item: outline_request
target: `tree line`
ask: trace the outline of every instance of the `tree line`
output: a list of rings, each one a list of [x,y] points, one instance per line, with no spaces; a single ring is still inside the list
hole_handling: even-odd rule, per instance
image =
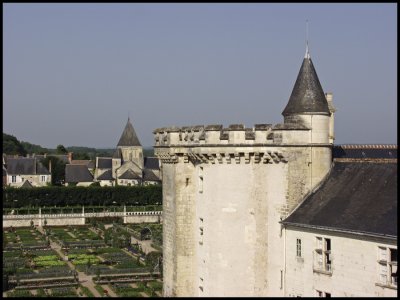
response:
[[[159,185],[149,186],[128,186],[100,187],[96,186],[92,187],[63,187],[55,186],[28,188],[21,188],[7,187],[3,188],[3,208],[37,207],[52,206],[70,206],[85,205],[90,206],[129,205],[135,206],[154,205],[162,205],[162,187]]]

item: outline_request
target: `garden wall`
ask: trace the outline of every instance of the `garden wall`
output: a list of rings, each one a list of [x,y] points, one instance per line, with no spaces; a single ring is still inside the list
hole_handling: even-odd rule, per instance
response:
[[[61,214],[45,214],[23,215],[3,215],[3,228],[10,227],[25,227],[30,226],[32,221],[35,226],[41,226],[45,225],[44,222],[46,220],[48,226],[80,225],[85,225],[85,218],[101,218],[109,216],[110,217],[123,217],[123,223],[153,223],[162,222],[162,211],[149,211],[147,212],[111,212],[93,213]]]

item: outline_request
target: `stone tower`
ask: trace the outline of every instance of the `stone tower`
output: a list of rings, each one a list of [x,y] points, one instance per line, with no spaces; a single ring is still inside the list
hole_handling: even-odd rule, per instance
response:
[[[307,51],[287,106],[283,111],[284,123],[273,126],[269,124],[257,124],[252,128],[246,128],[238,123],[225,128],[221,125],[159,128],[155,130],[155,153],[162,161],[163,191],[163,244],[164,296],[284,296],[282,287],[284,278],[283,243],[280,221],[299,204],[306,194],[315,188],[328,173],[331,165],[332,141],[329,137],[333,115],[328,104],[309,55]]]

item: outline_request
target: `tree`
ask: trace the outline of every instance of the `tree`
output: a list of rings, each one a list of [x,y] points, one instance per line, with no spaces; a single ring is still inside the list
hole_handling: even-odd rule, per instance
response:
[[[58,154],[67,154],[68,152],[66,148],[62,145],[60,144],[61,145],[57,145],[56,152]]]
[[[148,266],[150,271],[150,272],[154,271],[155,267],[159,267],[161,253],[159,252],[154,251],[149,253],[148,253],[145,258],[146,266]]]
[[[73,155],[73,159],[76,160],[89,160],[91,159],[89,155],[88,154],[84,152],[80,152],[76,153],[74,151]]]
[[[52,184],[55,185],[62,185],[65,181],[65,165],[67,164],[58,158],[53,156],[46,156],[48,157],[42,159],[41,162],[44,166],[48,167],[49,165],[49,161],[51,161],[51,166]]]
[[[26,151],[18,139],[15,137],[14,136],[3,133],[3,153],[9,154],[12,155],[17,155],[24,156],[28,153]]]
[[[39,145],[32,144],[28,142],[20,141],[21,145],[23,146],[27,153],[31,154],[33,153],[37,154],[41,154],[48,153],[50,149],[44,148]]]

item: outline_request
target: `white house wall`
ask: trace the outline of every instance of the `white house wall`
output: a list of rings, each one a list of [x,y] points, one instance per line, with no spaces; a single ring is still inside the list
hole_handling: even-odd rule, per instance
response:
[[[378,246],[393,247],[397,249],[396,241],[390,242],[369,237],[351,234],[333,234],[326,231],[313,231],[303,228],[301,229],[290,227],[285,232],[286,238],[285,257],[286,255],[285,296],[294,296],[311,297],[316,296],[316,290],[331,293],[331,297],[393,297],[397,295],[397,289],[383,287],[378,284],[379,280],[378,257]],[[330,275],[313,271],[314,261],[313,262],[316,245],[316,237],[319,236],[331,239],[332,267],[332,274]],[[296,239],[301,239],[302,249],[302,259],[296,257]]]

